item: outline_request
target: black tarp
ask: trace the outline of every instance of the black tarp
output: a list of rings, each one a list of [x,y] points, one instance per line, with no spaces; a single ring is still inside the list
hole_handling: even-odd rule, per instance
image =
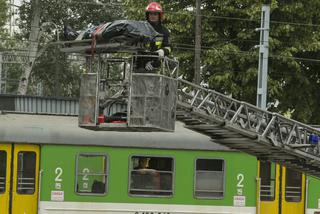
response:
[[[129,44],[141,43],[145,44],[156,40],[156,37],[161,37],[162,35],[155,31],[153,27],[146,21],[119,20],[109,23],[102,24],[88,29],[83,32],[78,36],[77,40],[92,39],[95,34],[97,42],[117,42]]]

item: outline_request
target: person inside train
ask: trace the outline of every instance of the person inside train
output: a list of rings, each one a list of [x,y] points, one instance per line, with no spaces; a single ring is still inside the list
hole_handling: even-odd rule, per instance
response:
[[[159,173],[157,170],[150,167],[149,162],[151,158],[144,157],[140,157],[138,160],[138,166],[134,167],[133,180],[131,181],[133,181],[132,185],[136,187],[140,187],[137,189],[152,189],[156,190],[160,189],[160,180]]]
[[[152,55],[153,55],[161,57],[167,56],[170,54],[171,50],[170,46],[169,37],[170,36],[169,31],[163,24],[164,13],[163,10],[162,6],[157,2],[152,2],[147,5],[145,12],[146,18],[146,19],[157,32],[163,36],[156,39],[158,40],[145,45],[147,46],[147,48],[152,52],[147,54]],[[150,57],[142,57],[138,59],[137,64],[138,72],[151,72],[155,69],[160,67],[160,61],[158,58]]]
[[[95,180],[94,181],[92,185],[92,193],[105,193],[105,183],[101,181]]]
[[[148,169],[149,169],[149,164],[150,158],[142,157],[141,156],[138,160],[138,166],[134,167],[135,170]]]

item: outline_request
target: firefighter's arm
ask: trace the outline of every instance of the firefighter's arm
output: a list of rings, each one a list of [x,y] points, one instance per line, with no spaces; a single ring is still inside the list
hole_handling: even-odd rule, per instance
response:
[[[168,56],[171,52],[171,49],[169,45],[168,47],[164,47],[156,51],[160,57]]]
[[[171,52],[171,47],[169,41],[169,34],[167,34],[169,33],[165,34],[162,46],[161,50],[162,48],[164,55],[164,56],[168,56]]]
[[[164,28],[163,40],[161,49],[160,49],[157,51],[160,57],[161,56],[168,56],[171,52],[171,48],[169,38],[169,33],[168,29]]]

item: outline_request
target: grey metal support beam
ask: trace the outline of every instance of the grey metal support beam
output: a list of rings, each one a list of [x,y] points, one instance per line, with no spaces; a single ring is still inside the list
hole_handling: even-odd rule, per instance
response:
[[[242,151],[261,158],[280,162],[289,167],[312,174],[316,176],[320,176],[320,141],[319,143],[320,130],[294,120],[286,118],[279,114],[270,112],[248,103],[239,101],[225,95],[178,78],[178,82],[177,119],[182,121],[186,124],[188,128],[209,136],[216,142],[234,149]],[[293,165],[292,159],[296,162]],[[180,90],[185,88],[189,90]]]
[[[200,66],[201,58],[201,0],[196,0],[196,13],[195,32],[195,59],[194,64],[195,62],[194,69],[194,83],[199,85],[201,77],[200,79],[201,64]]]
[[[257,91],[257,106],[263,109],[266,109],[267,97],[267,85],[268,69],[269,41],[269,37],[270,15],[270,6],[268,5],[263,5],[262,7],[261,20],[261,28],[257,28],[260,32],[259,56],[258,78]]]
[[[2,78],[2,72],[3,62],[2,57],[3,53],[1,51],[0,54],[0,94],[2,94],[2,83],[3,79]]]

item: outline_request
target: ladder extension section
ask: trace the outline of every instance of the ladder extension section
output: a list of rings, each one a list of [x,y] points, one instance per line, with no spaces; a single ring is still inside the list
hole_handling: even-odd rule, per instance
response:
[[[279,114],[266,111],[248,103],[239,101],[212,90],[207,89],[179,78],[177,109],[177,119],[186,123],[186,127],[209,136],[216,142],[238,150],[243,151],[256,156],[261,159],[269,160],[279,162],[289,167],[320,177],[320,153],[318,139],[320,135],[320,131],[312,127],[291,119],[286,118]]]

